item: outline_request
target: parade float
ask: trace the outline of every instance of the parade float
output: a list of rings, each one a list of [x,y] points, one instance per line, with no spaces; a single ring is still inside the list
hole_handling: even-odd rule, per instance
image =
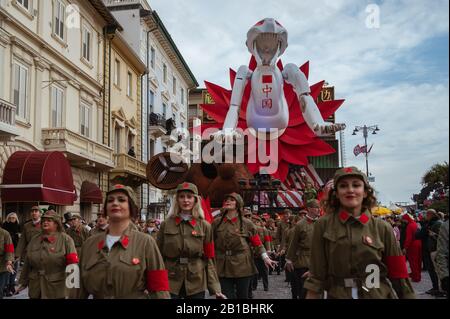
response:
[[[308,181],[307,176],[315,176],[306,172],[314,170],[307,157],[328,155],[336,151],[320,137],[330,135],[345,128],[345,124],[331,123],[324,120],[331,116],[343,104],[344,100],[335,100],[316,103],[325,81],[321,81],[310,86],[308,82],[309,70],[309,61],[299,67],[291,63],[284,65],[279,58],[287,48],[287,30],[277,21],[268,17],[258,22],[248,31],[246,44],[251,56],[248,66],[240,66],[237,71],[230,69],[230,89],[205,81],[206,88],[215,103],[201,105],[202,109],[214,120],[215,124],[202,124],[194,126],[190,133],[200,136],[201,144],[200,149],[201,156],[191,157],[191,163],[187,163],[174,153],[167,152],[158,154],[152,157],[147,166],[147,176],[150,183],[159,189],[168,190],[174,189],[178,184],[185,181],[195,183],[203,197],[207,199],[212,207],[221,207],[225,193],[238,192],[242,194],[248,206],[255,201],[255,195],[259,204],[261,200],[261,193],[253,181],[258,180],[257,184],[277,185],[287,192],[292,187],[286,180],[297,177],[293,187],[304,187],[309,182],[317,189],[322,185],[312,178]],[[267,199],[282,208],[284,202],[276,197]],[[298,198],[297,207],[303,206],[302,198]],[[230,162],[229,154],[234,154]],[[299,170],[289,170],[297,166]],[[189,145],[189,138],[185,143]]]

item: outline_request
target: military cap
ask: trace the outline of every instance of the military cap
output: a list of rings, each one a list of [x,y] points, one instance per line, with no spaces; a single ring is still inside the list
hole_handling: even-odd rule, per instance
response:
[[[435,216],[439,216],[438,215],[435,209],[427,209],[426,213],[429,214],[427,213],[432,214]]]
[[[30,211],[37,210],[41,211],[42,210],[38,207],[40,206],[35,205],[31,207]]]
[[[189,191],[195,194],[196,195],[198,195],[198,189],[196,185],[192,183],[185,182],[180,184],[179,184],[176,189],[176,191],[177,193],[181,191]]]
[[[131,198],[132,204],[134,204],[134,206],[137,206],[137,202],[135,194],[131,187],[120,184],[116,184],[106,193],[106,197],[107,196],[112,193],[118,191],[124,192],[126,194]]]
[[[151,218],[147,220],[146,223],[148,224],[152,223],[156,223],[156,220],[153,218]]]
[[[235,199],[238,205],[237,205],[238,207],[236,208],[242,208],[244,206],[244,202],[241,196],[237,193],[233,192],[234,193],[227,194],[224,198],[224,199],[231,198]]]
[[[339,180],[344,177],[350,176],[354,176],[359,177],[362,179],[366,186],[368,186],[369,185],[368,180],[366,174],[365,174],[356,167],[352,166],[353,167],[345,167],[338,170],[336,172],[333,179],[334,187],[336,188]]]
[[[319,203],[320,202],[316,199],[311,199],[307,201],[306,206],[306,207],[311,208],[320,208]]]
[[[44,219],[49,219],[54,221],[58,223],[62,222],[61,221],[61,216],[60,216],[53,210],[48,210],[43,214],[41,218]]]

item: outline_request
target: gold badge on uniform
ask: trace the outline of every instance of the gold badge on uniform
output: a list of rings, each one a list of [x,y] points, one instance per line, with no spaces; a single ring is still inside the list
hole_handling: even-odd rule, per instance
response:
[[[135,265],[139,264],[140,262],[141,261],[137,258],[133,258],[132,260],[132,264]]]

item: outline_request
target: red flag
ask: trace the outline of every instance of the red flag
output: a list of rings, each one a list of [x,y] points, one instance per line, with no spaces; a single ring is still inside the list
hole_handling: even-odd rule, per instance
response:
[[[208,198],[202,198],[201,202],[201,206],[203,210],[205,219],[207,221],[208,221],[211,225],[213,221],[212,210],[210,204],[210,199]]]

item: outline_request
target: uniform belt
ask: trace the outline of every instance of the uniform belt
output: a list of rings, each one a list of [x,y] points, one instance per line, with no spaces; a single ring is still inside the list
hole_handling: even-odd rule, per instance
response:
[[[166,260],[177,262],[180,264],[188,264],[190,260],[191,261],[196,260],[201,258],[200,256],[198,257],[187,257],[171,258],[165,257]]]

